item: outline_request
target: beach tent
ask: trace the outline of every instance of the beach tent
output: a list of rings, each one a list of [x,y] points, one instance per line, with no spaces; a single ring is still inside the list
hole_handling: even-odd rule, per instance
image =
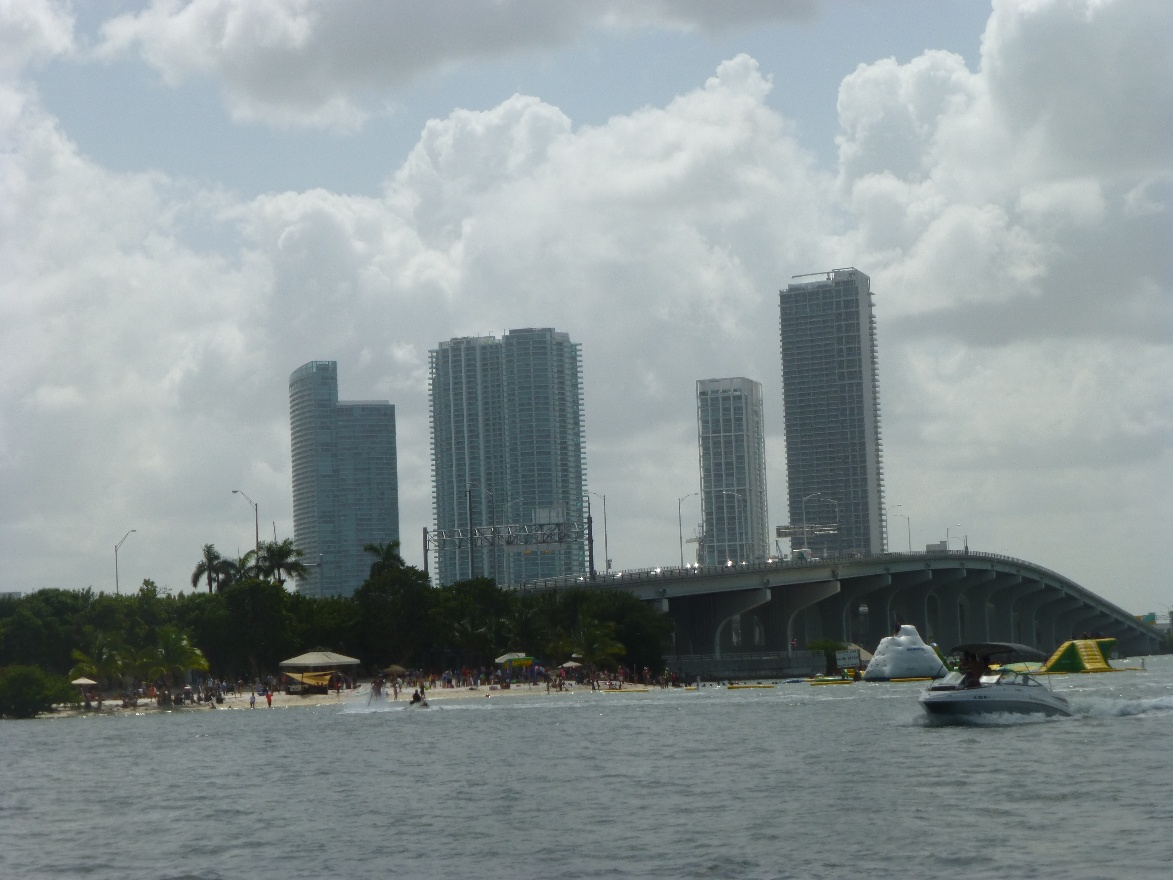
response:
[[[323,670],[336,669],[343,666],[359,666],[361,661],[357,659],[328,651],[313,651],[282,661],[279,665],[282,670]]]
[[[532,665],[534,658],[525,654],[517,652],[511,652],[494,659],[496,664],[506,666],[511,668],[514,666],[527,666]]]

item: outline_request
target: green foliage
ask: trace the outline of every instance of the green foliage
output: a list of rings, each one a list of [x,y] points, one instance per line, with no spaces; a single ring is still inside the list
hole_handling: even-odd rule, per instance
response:
[[[77,694],[64,678],[50,674],[36,666],[14,665],[0,669],[0,717],[15,718],[31,718],[52,708],[54,704],[77,702]]]
[[[149,579],[136,594],[119,596],[47,589],[20,599],[0,601],[0,664],[37,665],[53,674],[91,677],[108,688],[162,678],[178,681],[189,671],[206,669],[213,675],[230,679],[275,673],[282,659],[321,647],[358,657],[368,670],[394,663],[429,669],[491,665],[494,657],[511,650],[525,653],[552,667],[578,654],[591,666],[659,669],[672,628],[670,620],[625,592],[583,589],[554,594],[521,594],[499,588],[492,580],[480,578],[434,589],[423,571],[393,561],[398,551],[393,542],[378,547],[389,561],[351,597],[316,598],[286,591],[277,579],[279,573],[296,576],[289,567],[274,568],[270,577],[258,577],[250,558],[225,564],[207,591],[207,572],[201,572],[195,593],[163,596]],[[283,542],[266,545],[268,565],[275,565],[288,549]]]

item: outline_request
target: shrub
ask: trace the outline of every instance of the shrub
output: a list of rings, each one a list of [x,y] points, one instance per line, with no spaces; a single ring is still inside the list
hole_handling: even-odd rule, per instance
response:
[[[77,696],[72,687],[62,678],[47,673],[38,667],[18,665],[0,669],[0,717],[17,718],[31,718],[41,712],[50,710],[55,703],[76,702]]]

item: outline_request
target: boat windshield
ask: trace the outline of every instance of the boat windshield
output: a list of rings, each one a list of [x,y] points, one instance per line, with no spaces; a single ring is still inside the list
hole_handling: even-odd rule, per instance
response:
[[[1024,686],[1042,686],[1040,681],[1028,673],[1019,671],[1007,670],[1002,670],[998,676],[997,680],[999,684],[1008,684]]]

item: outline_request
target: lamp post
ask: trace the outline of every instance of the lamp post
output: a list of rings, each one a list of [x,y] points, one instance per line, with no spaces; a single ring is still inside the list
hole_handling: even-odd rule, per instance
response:
[[[902,517],[906,519],[906,524],[908,540],[908,551],[911,555],[911,545],[910,522],[910,518],[908,515],[901,513],[894,513],[893,516]],[[900,508],[903,505],[897,504],[892,509]]]
[[[683,500],[695,496],[699,496],[700,492],[694,492],[678,498],[678,526],[680,546],[680,567],[684,568],[683,545],[682,518],[681,508]]]
[[[605,573],[609,573],[611,565],[610,563],[607,518],[607,514],[606,495],[587,490],[592,494],[602,499],[603,503],[604,527],[604,533]]]
[[[130,534],[135,532],[135,529],[130,529],[114,547],[116,578],[116,595],[119,595],[119,574],[118,557],[119,549]]]
[[[235,489],[231,491],[234,494],[239,494],[254,510],[255,542],[255,554],[259,559],[259,505],[255,502],[245,493],[241,490]]]
[[[954,524],[953,526],[947,527],[946,532],[946,545],[945,549],[948,554],[949,551],[950,533],[950,529],[955,527],[960,528],[962,524]]]

